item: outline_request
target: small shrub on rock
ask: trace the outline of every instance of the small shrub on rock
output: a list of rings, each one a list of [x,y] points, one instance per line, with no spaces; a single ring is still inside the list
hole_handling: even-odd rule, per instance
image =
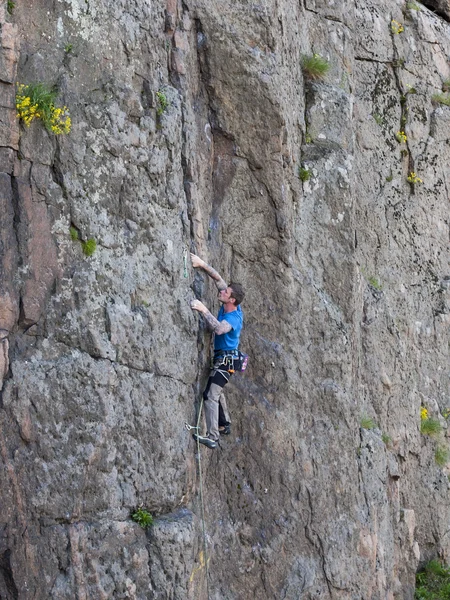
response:
[[[450,567],[442,565],[438,560],[432,560],[422,569],[416,575],[416,581],[415,600],[450,600]]]
[[[146,529],[152,525],[154,520],[152,515],[145,509],[141,507],[139,507],[131,513],[131,519],[143,528]]]
[[[323,80],[326,76],[330,68],[330,63],[325,59],[316,53],[311,56],[304,56],[302,59],[301,64],[304,75],[307,79],[314,80]]]
[[[16,95],[16,103],[17,117],[22,120],[27,127],[36,119],[40,119],[48,131],[56,135],[65,134],[69,134],[71,127],[71,119],[66,106],[62,107],[56,107],[55,102],[58,91],[54,88],[42,83],[26,85],[21,83],[18,87]]]

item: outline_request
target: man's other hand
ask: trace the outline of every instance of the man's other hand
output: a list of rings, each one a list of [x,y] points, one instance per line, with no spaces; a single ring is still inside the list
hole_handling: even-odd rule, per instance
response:
[[[205,306],[201,301],[195,299],[191,301],[190,305],[192,310],[194,310],[203,313],[207,310]]]
[[[192,265],[194,268],[203,267],[205,263],[203,263],[205,262],[196,255],[192,253],[190,253],[190,257],[191,259]]]

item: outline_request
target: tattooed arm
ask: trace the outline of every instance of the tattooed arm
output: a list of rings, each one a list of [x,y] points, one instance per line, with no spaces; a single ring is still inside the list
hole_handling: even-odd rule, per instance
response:
[[[216,271],[204,261],[194,254],[190,253],[191,262],[194,268],[201,268],[214,280],[219,291],[224,290],[228,287],[226,283],[218,272]]]
[[[191,300],[191,306],[192,310],[195,310],[203,314],[203,316],[210,329],[217,335],[221,335],[230,331],[231,331],[232,327],[230,323],[226,320],[218,321],[211,313],[201,301],[197,300]]]

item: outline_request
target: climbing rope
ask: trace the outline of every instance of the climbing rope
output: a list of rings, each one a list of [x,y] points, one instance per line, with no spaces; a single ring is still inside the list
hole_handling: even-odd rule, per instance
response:
[[[207,600],[210,600],[209,581],[208,558],[206,532],[203,490],[203,481],[201,463],[201,458],[200,443],[197,436],[197,454],[199,478],[199,487],[201,507],[202,532],[203,538],[205,571],[206,583]],[[200,429],[200,423],[203,407],[203,396],[202,394],[196,425],[192,426],[185,421],[185,427],[188,431],[195,430],[198,437]],[[183,265],[184,277],[188,278],[188,248],[185,246],[183,253]]]
[[[204,508],[203,489],[203,485],[201,463],[201,458],[200,443],[197,437],[197,453],[198,461],[199,479],[199,483],[201,506],[202,529],[203,537],[204,552],[205,566],[206,588],[207,594],[207,600],[210,600],[209,587],[209,579],[208,562],[207,545],[206,534],[205,517]],[[197,433],[198,434],[200,425],[200,421],[203,407],[203,397],[202,395],[200,405],[196,427]]]
[[[209,580],[208,561],[207,548],[206,531],[204,507],[203,486],[203,482],[201,464],[201,458],[200,443],[197,438],[197,454],[199,478],[199,486],[201,506],[202,533],[203,537],[205,571],[207,594],[207,600],[210,600],[209,587]],[[195,430],[198,436],[203,406],[203,397],[202,395],[198,416],[196,425],[192,426],[185,421],[185,427],[188,431]]]

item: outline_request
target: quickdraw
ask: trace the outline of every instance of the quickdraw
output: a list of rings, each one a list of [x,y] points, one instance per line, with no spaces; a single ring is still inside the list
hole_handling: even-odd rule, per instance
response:
[[[186,278],[188,277],[187,260],[188,256],[188,252],[187,248],[185,248],[183,254],[184,275],[185,279]]]
[[[187,431],[196,430],[200,429],[199,428],[199,426],[193,426],[185,422],[184,425]]]

